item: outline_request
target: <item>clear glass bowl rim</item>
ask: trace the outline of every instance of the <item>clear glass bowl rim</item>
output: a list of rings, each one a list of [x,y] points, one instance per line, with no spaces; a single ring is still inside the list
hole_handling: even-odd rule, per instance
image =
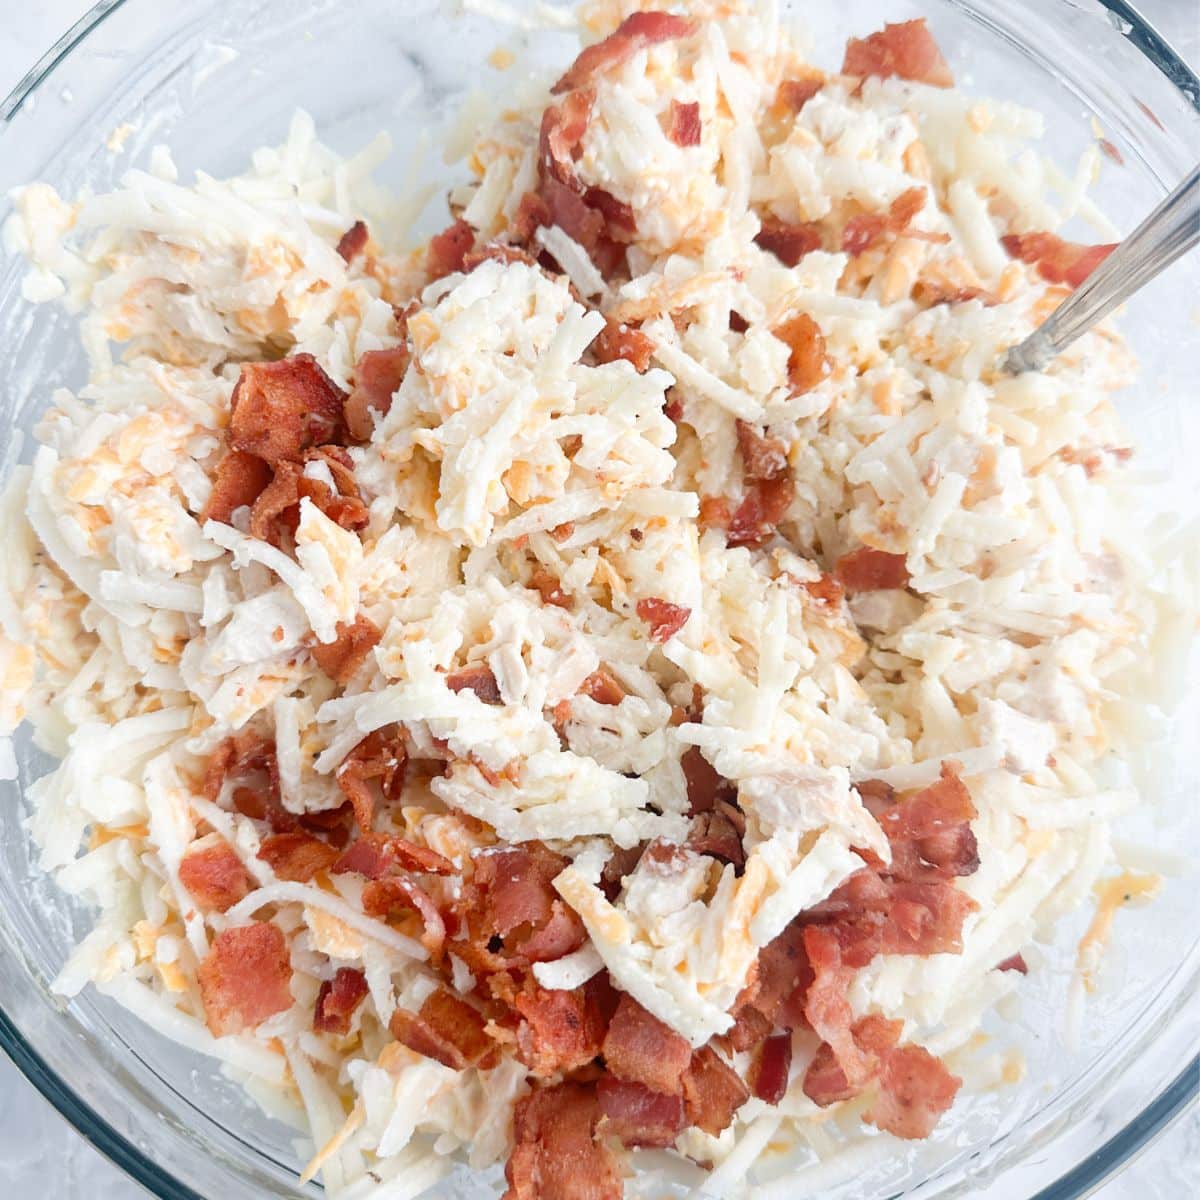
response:
[[[159,1200],[207,1200],[169,1174],[67,1087],[0,1009],[0,1048],[55,1110],[90,1144]],[[1200,1057],[1198,1053],[1157,1097],[1089,1157],[1039,1191],[1031,1200],[1077,1200],[1090,1195],[1167,1131],[1200,1097]],[[1200,79],[1147,18],[1127,0],[1095,0],[1121,23],[1122,34],[1173,84],[1195,110],[1200,113]],[[98,0],[32,67],[0,103],[0,124],[8,123],[65,59],[109,16],[122,7],[128,0]]]

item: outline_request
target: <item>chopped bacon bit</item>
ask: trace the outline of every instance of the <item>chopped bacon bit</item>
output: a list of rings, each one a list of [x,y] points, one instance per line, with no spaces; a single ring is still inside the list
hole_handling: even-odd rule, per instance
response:
[[[302,353],[273,362],[243,364],[238,381],[233,390],[230,444],[233,449],[255,455],[273,466],[284,460],[299,462],[304,450],[312,446],[340,442],[343,432],[343,406],[347,396],[326,374],[311,354]]]
[[[254,922],[222,931],[215,936],[207,954],[199,966],[197,976],[208,1029],[218,1037],[252,1028],[292,1005],[292,998],[289,986],[292,972],[284,933],[276,926],[267,922]]]
[[[197,849],[189,849],[180,860],[179,880],[199,906],[223,912],[247,895],[253,886],[253,882],[237,853],[225,841]]]
[[[776,103],[788,109],[794,114],[798,114],[807,102],[815,96],[824,86],[824,79],[819,77],[812,77],[802,79],[781,81],[776,93]]]
[[[486,1069],[495,1064],[498,1057],[496,1047],[486,1032],[486,1021],[483,1015],[471,1005],[443,988],[439,988],[426,998],[416,1015],[399,1008],[390,1019],[389,1028],[394,1038],[419,1054],[437,1061],[454,1070],[462,1070],[476,1065]]]
[[[602,1051],[608,1071],[617,1078],[642,1084],[654,1093],[679,1093],[683,1073],[690,1064],[692,1054],[689,1042],[651,1014],[631,996],[623,992],[603,1042]]]
[[[475,662],[447,674],[446,681],[448,688],[456,693],[466,690],[472,691],[479,699],[488,704],[501,704],[502,700],[498,684],[491,669],[485,662]]]
[[[597,362],[601,364],[621,359],[630,362],[639,373],[643,373],[649,366],[655,347],[651,339],[639,330],[606,317],[606,324],[591,345],[592,352]]]
[[[695,817],[685,843],[687,847],[695,852],[732,864],[739,873],[745,865],[745,852],[741,835],[732,819],[723,812],[709,812]]]
[[[847,44],[841,74],[860,77],[873,76],[881,78],[897,77],[945,88],[953,87],[954,79],[946,60],[923,19],[894,24],[888,22],[883,29],[862,39],[850,39]]]
[[[531,242],[536,230],[551,223],[549,207],[540,195],[533,191],[524,193],[520,201],[511,226],[512,235],[518,242],[526,244]]]
[[[771,1105],[778,1105],[787,1092],[792,1054],[792,1039],[788,1033],[767,1038],[763,1043],[751,1068],[749,1081],[753,1095]]]
[[[366,224],[361,220],[356,220],[352,226],[341,236],[336,248],[339,255],[349,264],[356,257],[364,251],[369,238],[369,232]]]
[[[676,145],[682,147],[692,147],[700,144],[702,135],[702,126],[699,102],[683,103],[673,99],[670,104],[667,136]]]
[[[817,926],[810,926],[804,929],[803,942],[814,976],[805,996],[804,1015],[808,1023],[821,1039],[830,1045],[833,1054],[850,1085],[858,1088],[869,1078],[872,1062],[859,1048],[852,1035],[853,1014],[847,997],[851,968],[843,963],[839,938],[834,930]]]
[[[833,606],[840,604],[844,597],[844,590],[842,586],[831,574],[823,573],[817,581],[805,581],[801,585],[814,600],[822,605]]]
[[[884,551],[868,546],[863,546],[840,557],[834,565],[834,577],[847,592],[854,593],[907,587],[909,580],[905,556]]]
[[[1025,959],[1021,953],[1016,953],[1000,962],[994,969],[1001,971],[1014,971],[1022,975],[1027,975],[1029,969]]]
[[[307,476],[300,464],[285,460],[274,465],[274,477],[254,502],[249,523],[250,534],[278,546],[285,530],[294,535],[300,519],[299,506],[301,499],[308,498],[328,517],[341,527],[353,531],[364,528],[370,516],[360,496],[351,468],[338,460],[334,452],[343,452],[340,447],[325,446],[304,452],[305,461],[319,460],[327,465],[338,489],[335,493],[324,481]]]
[[[272,791],[278,794],[278,779],[274,743],[253,733],[244,732],[225,739],[212,751],[206,765],[202,785],[202,795],[207,799],[214,802],[218,799],[227,775],[238,775],[261,770],[267,773]]]
[[[787,446],[782,439],[767,436],[748,422],[739,419],[736,423],[737,439],[746,478],[752,480],[771,480],[781,477],[788,469]]]
[[[468,253],[463,260],[463,272],[470,272],[483,263],[490,260],[498,261],[505,264],[521,263],[527,266],[537,267],[536,259],[518,246],[497,242],[491,242],[481,248]]]
[[[338,969],[331,980],[321,982],[315,1006],[313,1027],[315,1031],[345,1036],[349,1033],[353,1014],[369,991],[363,971],[352,968],[344,967]]]
[[[543,115],[539,138],[539,162],[542,172],[581,192],[571,165],[588,126],[595,97],[594,89],[583,89],[568,95],[559,106],[549,106]]]
[[[889,841],[893,856],[890,874],[905,879],[918,881],[932,877],[940,879],[972,874],[980,866],[977,845],[969,823],[977,814],[969,793],[952,763],[943,763],[939,780],[930,786],[875,814]]]
[[[520,1058],[535,1076],[544,1077],[573,1071],[589,1063],[600,1054],[605,1035],[604,1020],[600,1007],[591,1002],[587,986],[570,991],[545,989],[528,982],[526,987],[513,998],[513,1006],[524,1019],[517,1032],[517,1051]]]
[[[787,1031],[805,1024],[803,1008],[805,995],[814,975],[805,951],[803,926],[792,924],[760,952],[754,981],[739,997],[734,1009],[736,1024],[730,1035],[734,1049],[747,1050],[767,1036],[776,1024]]]
[[[1091,274],[1117,247],[1118,243],[1094,245],[1089,246],[1066,241],[1054,233],[1036,232],[1027,234],[1005,235],[1000,240],[1006,251],[1012,256],[1037,267],[1041,277],[1051,283],[1064,284],[1073,288],[1079,287]]]
[[[256,456],[239,450],[231,450],[226,452],[217,465],[209,497],[201,512],[202,520],[213,520],[228,524],[235,509],[253,505],[272,479],[271,466]]]
[[[728,501],[721,497],[703,496],[700,501],[698,519],[699,524],[702,529],[728,529],[732,516]]]
[[[926,189],[921,186],[914,186],[901,193],[892,201],[886,214],[867,212],[851,217],[843,228],[842,251],[852,255],[858,255],[870,248],[886,235],[899,235],[908,231],[912,220],[923,207],[925,202]],[[928,240],[943,240],[943,235],[926,234],[912,231],[909,236],[920,236]]]
[[[795,267],[806,254],[821,249],[824,241],[821,226],[816,222],[789,223],[768,215],[763,218],[762,227],[753,240],[759,247],[773,254],[784,266]]]
[[[631,206],[604,189],[596,187],[589,187],[584,194],[584,200],[588,207],[599,212],[604,219],[607,235],[620,242],[628,242],[633,240],[637,233],[635,214]]]
[[[385,416],[390,409],[394,394],[403,381],[411,359],[409,348],[403,345],[385,349],[366,351],[359,359],[355,367],[353,388],[346,400],[344,407],[345,422],[351,438],[359,442],[369,441],[374,431],[374,412]]]
[[[559,580],[547,568],[539,567],[534,570],[530,580],[531,587],[539,592],[543,603],[569,610],[573,608],[574,601],[570,594],[563,591]]]
[[[754,481],[747,489],[740,505],[729,520],[726,535],[728,546],[759,546],[773,535],[778,524],[785,516],[794,494],[793,482],[788,475],[772,480]]]
[[[815,1103],[823,1107],[852,1098],[860,1093],[869,1081],[876,1076],[883,1061],[898,1041],[903,1029],[903,1022],[890,1020],[871,1014],[857,1022],[852,1028],[851,1034],[859,1050],[863,1053],[865,1065],[862,1078],[855,1086],[849,1082],[828,1043],[822,1043],[806,1070],[803,1083],[803,1092]]]
[[[881,953],[927,955],[938,953],[959,953],[962,949],[962,926],[966,917],[978,907],[975,901],[951,883],[939,880],[930,882],[898,882],[892,885],[890,911],[882,934]]]
[[[551,92],[556,95],[568,92],[591,80],[594,75],[622,64],[634,55],[639,49],[661,42],[689,37],[700,28],[696,20],[658,11],[635,12],[626,18],[614,32],[601,41],[585,48],[567,71],[552,87]]]
[[[367,883],[362,892],[362,907],[368,915],[385,919],[399,912],[416,912],[423,922],[424,930],[420,939],[422,944],[435,960],[441,958],[447,934],[445,922],[439,910],[427,892],[405,876],[387,876]]]
[[[580,694],[586,695],[599,704],[613,706],[620,704],[626,694],[622,686],[608,670],[602,666],[586,678],[580,688]]]
[[[890,1051],[884,1058],[879,1078],[880,1092],[870,1109],[864,1114],[864,1120],[899,1137],[907,1139],[921,1139],[929,1136],[941,1115],[951,1106],[962,1082],[958,1077],[951,1075],[943,1063],[924,1048],[916,1045],[905,1045]]]
[[[463,270],[465,257],[472,249],[475,239],[475,231],[465,220],[458,218],[449,226],[430,240],[426,258],[426,272],[431,281]]]
[[[407,755],[402,732],[392,727],[374,731],[355,746],[337,769],[336,779],[342,791],[353,807],[357,823],[364,832],[369,832],[373,825],[375,797],[368,785],[368,781],[377,780],[385,800],[392,801],[398,799],[403,789],[407,760]]]
[[[744,334],[749,328],[749,323],[740,314],[735,311],[731,310],[729,317],[729,327],[732,332],[740,334]]]
[[[650,626],[650,640],[660,645],[673,637],[682,629],[690,617],[691,607],[678,605],[656,597],[649,597],[637,601],[636,610],[638,617]]]
[[[551,1088],[537,1089],[517,1102],[514,1117],[514,1146],[504,1174],[509,1185],[501,1200],[621,1200],[624,1188],[616,1156],[603,1141],[597,1139],[597,1126],[603,1113],[594,1086],[565,1081]]]
[[[327,842],[302,832],[289,832],[270,836],[262,841],[257,857],[268,864],[279,879],[308,883],[320,872],[329,870],[338,858],[338,851]]]
[[[687,1122],[682,1094],[662,1094],[636,1082],[604,1076],[597,1082],[597,1093],[602,1111],[607,1120],[606,1132],[614,1133],[626,1147],[664,1148],[672,1145]]]
[[[312,657],[325,674],[340,684],[345,684],[353,677],[370,652],[380,641],[382,633],[366,616],[359,614],[353,623],[339,622],[336,628],[336,639],[331,643],[316,643],[311,648]]]
[[[691,746],[681,755],[681,764],[686,781],[690,815],[695,815],[712,811],[718,799],[736,796],[736,787],[718,773],[705,757],[699,747]]]
[[[798,395],[809,391],[820,383],[828,373],[825,340],[818,323],[806,313],[798,313],[772,330],[773,335],[789,347],[788,378],[793,395]]]
[[[965,303],[974,300],[980,301],[985,307],[997,304],[997,299],[993,294],[982,288],[971,286],[958,287],[929,280],[918,280],[912,290],[912,298],[919,303],[929,307],[945,304]]]
[[[455,873],[455,867],[448,859],[430,848],[418,845],[402,837],[373,833],[364,833],[339,856],[332,867],[332,872],[336,874],[352,872],[360,874],[369,879],[377,880],[397,869],[436,875],[450,875]]]
[[[751,1096],[744,1082],[711,1046],[705,1046],[694,1052],[689,1067],[683,1076],[682,1083],[688,1123],[718,1137],[731,1123],[736,1112]]]

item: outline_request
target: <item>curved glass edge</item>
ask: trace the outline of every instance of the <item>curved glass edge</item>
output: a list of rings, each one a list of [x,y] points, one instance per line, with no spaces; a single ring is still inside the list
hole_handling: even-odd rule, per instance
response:
[[[1053,1183],[1036,1194],[1031,1200],[1081,1200],[1090,1195],[1147,1149],[1185,1113],[1200,1096],[1200,1055],[1196,1055],[1161,1095],[1128,1124],[1091,1155]]]
[[[1159,31],[1134,5],[1124,0],[1098,0],[1102,7],[1129,28],[1117,27],[1119,32],[1148,58],[1188,100],[1192,107],[1200,114],[1200,79]]]
[[[160,1200],[206,1200],[201,1195],[166,1172],[95,1111],[68,1089],[0,1008],[0,1046],[38,1093],[95,1149]],[[1156,1100],[1083,1161],[1030,1200],[1084,1200],[1154,1143],[1200,1096],[1200,1057],[1199,1053]],[[1200,79],[1150,20],[1126,0],[1098,0],[1099,5],[1129,28],[1114,27],[1139,50],[1200,114]],[[123,0],[99,0],[35,63],[0,104],[0,123],[10,122],[36,90],[96,27],[127,2]]]
[[[126,0],[100,0],[97,4],[75,22],[34,65],[18,82],[9,94],[0,104],[0,122],[8,122],[13,118],[33,93],[52,73],[59,63],[73,51],[75,47],[110,15],[124,4]]]
[[[152,1161],[128,1139],[64,1085],[58,1075],[26,1041],[4,1012],[0,1009],[0,1046],[25,1078],[71,1127],[101,1154],[137,1183],[160,1200],[206,1200],[202,1196],[166,1172],[162,1166]]]

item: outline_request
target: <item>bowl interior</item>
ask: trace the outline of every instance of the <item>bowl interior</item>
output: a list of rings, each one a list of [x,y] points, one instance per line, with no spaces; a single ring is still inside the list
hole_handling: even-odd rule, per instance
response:
[[[523,81],[529,67],[562,65],[573,52],[570,34],[510,25],[433,0],[360,0],[350,9],[334,0],[124,0],[106,12],[0,124],[0,189],[43,178],[65,194],[109,188],[159,142],[169,144],[182,175],[241,171],[254,147],[280,142],[297,106],[312,113],[323,141],[348,154],[386,129],[395,148],[376,176],[386,186],[431,192],[417,229],[429,233],[445,222],[445,190],[464,170],[445,164],[440,147],[463,99],[477,87],[493,96]],[[1167,1088],[1194,1051],[1196,1029],[1183,1010],[1200,980],[1200,954],[1194,930],[1194,880],[1176,877],[1153,907],[1124,913],[1077,1048],[1064,1045],[1063,1016],[1072,947],[1087,914],[1068,920],[1023,989],[1020,1009],[989,1026],[999,1046],[1021,1045],[1031,1066],[1022,1084],[960,1104],[937,1141],[911,1148],[879,1136],[844,1161],[827,1164],[804,1185],[833,1197],[1033,1195],[1101,1147]],[[0,786],[0,1039],[68,1117],[159,1195],[301,1195],[294,1174],[309,1152],[284,1112],[270,1119],[212,1064],[149,1029],[115,1002],[88,990],[65,1008],[51,1000],[46,986],[90,921],[40,873],[23,830],[27,786],[52,764],[23,735],[17,739],[21,780]],[[964,88],[1038,108],[1046,114],[1045,150],[1070,176],[1101,128],[1122,162],[1102,158],[1092,195],[1119,229],[1128,230],[1184,172],[1197,135],[1196,112],[1096,4],[1041,0],[928,0],[920,5],[846,0],[837,6],[785,2],[785,13],[805,30],[819,65],[836,66],[846,36],[914,15],[928,16]],[[1143,362],[1143,375],[1121,403],[1142,463],[1162,477],[1158,502],[1165,511],[1197,512],[1188,461],[1200,452],[1200,410],[1194,405],[1196,265],[1185,260],[1130,304],[1122,325]],[[34,308],[20,300],[22,266],[0,259],[0,466],[29,460],[29,430],[54,387],[82,384],[85,366],[72,319],[50,306]],[[1195,672],[1176,722],[1148,725],[1137,765],[1149,801],[1118,836],[1189,857],[1200,843],[1194,799],[1200,768]],[[460,1175],[444,1185],[446,1195],[492,1195],[489,1184]],[[520,65],[501,74],[486,59],[499,41],[516,51]],[[769,1195],[792,1195],[789,1184],[768,1185],[785,1164],[767,1161],[760,1168]],[[109,146],[112,131],[128,126],[121,149]],[[517,4],[513,12],[528,19],[536,6]],[[1081,240],[1107,240],[1080,226]]]

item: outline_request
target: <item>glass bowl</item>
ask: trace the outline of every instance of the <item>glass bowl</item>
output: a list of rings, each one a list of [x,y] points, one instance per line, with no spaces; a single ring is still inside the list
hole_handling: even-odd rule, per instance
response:
[[[385,183],[430,181],[439,195],[426,214],[427,233],[445,219],[440,198],[453,176],[436,152],[438,128],[472,87],[494,75],[486,56],[500,41],[542,65],[562,65],[572,54],[570,37],[547,26],[547,4],[477,5],[511,10],[517,21],[503,26],[463,5],[414,0],[103,0],[56,45],[0,107],[0,192],[33,179],[46,179],[65,194],[108,188],[158,142],[169,142],[182,173],[239,171],[253,147],[280,141],[296,106],[311,112],[324,141],[347,153],[387,128],[397,149],[378,174]],[[1077,1197],[1092,1190],[1181,1112],[1196,1088],[1200,967],[1193,879],[1175,877],[1152,907],[1124,912],[1078,1046],[1068,1047],[1062,1033],[1070,949],[1087,916],[1067,922],[1022,991],[1022,1008],[994,1030],[1024,1050],[1030,1067],[1022,1083],[960,1103],[932,1142],[907,1148],[881,1136],[875,1153],[827,1163],[803,1188],[830,1197]],[[321,1187],[294,1182],[305,1152],[296,1129],[264,1115],[211,1061],[179,1047],[92,989],[63,1006],[47,986],[89,920],[39,870],[23,829],[27,785],[50,765],[22,734],[17,740],[20,780],[0,787],[0,1043],[37,1088],[82,1134],[159,1198],[316,1196]],[[927,15],[962,85],[978,94],[1017,99],[1047,114],[1046,148],[1068,171],[1101,129],[1111,149],[1093,193],[1118,227],[1127,230],[1187,171],[1200,143],[1198,80],[1130,6],[1118,0],[844,0],[837,4],[784,4],[809,27],[815,61],[836,66],[845,37],[916,15]],[[1195,461],[1200,454],[1200,406],[1195,404],[1197,267],[1184,260],[1132,302],[1122,325],[1143,361],[1143,376],[1122,404],[1142,462],[1162,477],[1162,505],[1196,513]],[[84,367],[72,319],[50,306],[34,308],[20,300],[21,263],[0,259],[0,470],[30,456],[28,431],[54,386],[80,384]],[[1149,801],[1119,835],[1195,862],[1200,845],[1195,798],[1200,780],[1200,686],[1181,673],[1182,708],[1145,746]],[[439,1196],[495,1196],[495,1173],[485,1181],[460,1174],[439,1185]],[[791,1185],[766,1183],[763,1196],[792,1196]],[[422,1187],[414,1180],[387,1194],[401,1200]]]

